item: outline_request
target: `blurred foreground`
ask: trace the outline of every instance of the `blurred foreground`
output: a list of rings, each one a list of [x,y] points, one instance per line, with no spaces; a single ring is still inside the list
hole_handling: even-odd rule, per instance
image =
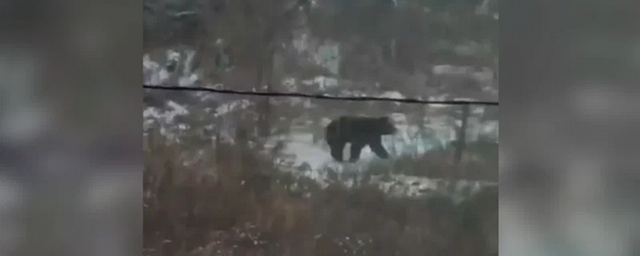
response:
[[[145,152],[144,187],[144,254],[168,256],[179,255],[283,255],[287,256],[300,255],[415,255],[472,256],[497,255],[498,186],[487,187],[456,204],[452,197],[440,194],[416,198],[390,196],[377,186],[363,182],[350,188],[337,181],[325,187],[310,179],[279,171],[271,159],[241,144],[223,144],[214,152],[209,152],[213,159],[187,163],[184,145],[172,142],[159,136],[150,136]]]

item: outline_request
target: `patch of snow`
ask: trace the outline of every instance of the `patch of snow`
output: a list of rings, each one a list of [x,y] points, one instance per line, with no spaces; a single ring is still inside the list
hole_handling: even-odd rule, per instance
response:
[[[303,80],[302,79],[301,83],[306,86],[315,86],[317,91],[318,90],[322,90],[321,91],[336,87],[340,85],[338,80],[335,78],[323,76],[317,76],[316,78]]]
[[[199,78],[197,74],[194,73],[194,74],[189,75],[180,77],[178,81],[180,87],[188,87],[193,85],[197,82]]]
[[[143,57],[143,69],[149,69],[154,70],[159,68],[159,65],[151,60],[149,55],[147,54],[146,53]]]
[[[275,146],[278,141],[282,141],[286,144],[281,152],[285,155],[289,155],[294,157],[294,166],[299,166],[306,162],[310,166],[312,170],[316,170],[323,166],[327,162],[332,160],[329,151],[316,144],[313,143],[313,133],[303,132],[293,132],[289,134],[273,136],[267,140],[264,147],[268,149]]]
[[[309,86],[314,84],[315,83],[315,79],[305,79],[307,80],[303,80],[302,83],[304,85],[305,85]]]
[[[143,110],[143,117],[146,118],[161,118],[161,115],[158,109],[154,107],[147,107],[147,108]]]
[[[489,0],[483,0],[481,4],[480,5],[476,7],[475,14],[478,15],[488,15],[489,13]]]
[[[395,91],[387,91],[378,95],[377,97],[383,98],[396,99],[406,99],[406,97],[399,92]],[[399,106],[400,105],[404,104],[400,102],[395,102],[394,104]]]
[[[240,99],[242,100],[237,100],[222,104],[217,108],[215,113],[214,116],[218,117],[226,114],[235,110],[244,109],[245,109],[249,106],[253,105],[254,104],[250,101],[246,99]]]
[[[406,97],[399,92],[395,91],[386,91],[382,93],[377,96],[383,98],[398,99],[406,99]],[[400,104],[399,102],[398,104]]]
[[[430,194],[436,193],[451,194],[448,190],[449,184],[449,180],[439,179],[433,179],[422,177],[403,175],[381,175],[371,176],[370,183],[375,184],[389,196],[400,197],[417,197],[426,196]],[[497,183],[485,181],[456,180],[454,184],[455,188],[453,192],[454,200],[458,203],[469,196],[478,192],[482,189],[489,186],[497,186]]]
[[[437,96],[429,96],[428,99],[430,101],[445,101],[449,95],[445,94]],[[430,104],[429,107],[436,108],[444,108],[451,107],[451,105],[441,104]]]
[[[325,127],[331,123],[329,122],[333,121],[329,118],[323,117],[325,118],[321,118],[320,120],[320,124],[324,127]]]
[[[480,126],[479,131],[479,135],[481,135],[492,140],[497,141],[499,140],[499,121],[486,121]]]
[[[296,79],[289,77],[291,78],[287,78],[283,79],[282,84],[286,89],[286,90],[290,92],[294,92],[297,91]]]
[[[481,116],[484,114],[486,108],[483,106],[471,106],[471,113],[469,114]]]
[[[309,45],[310,36],[306,33],[300,33],[298,37],[293,40],[293,44],[294,48],[299,52],[297,53],[301,53],[307,49]]]
[[[328,70],[332,73],[338,75],[340,67],[341,57],[339,49],[340,44],[329,40],[325,40],[324,44],[318,47],[317,52],[314,57],[316,63],[320,65]]]
[[[185,52],[187,56],[185,60],[185,64],[183,68],[183,74],[187,74],[187,76],[193,72],[192,68],[193,60],[195,56],[196,52],[193,50],[189,50]]]
[[[157,82],[161,83],[165,81],[170,78],[170,73],[165,69],[163,69],[158,72],[158,77],[159,81]]]
[[[170,99],[167,103],[167,106],[174,110],[173,111],[172,113],[173,113],[176,115],[185,115],[189,113],[189,111],[183,106],[171,100]]]
[[[328,151],[316,145],[311,144],[308,142],[293,141],[293,142],[288,143],[283,151],[286,153],[295,154],[296,156],[296,166],[300,165],[305,162],[311,166],[312,170],[316,170],[326,163],[333,160],[332,159]]]
[[[441,65],[434,65],[432,69],[432,74],[435,75],[462,75],[467,74],[473,72],[473,70],[471,67],[463,66]]]
[[[176,51],[169,49],[166,54],[167,56],[167,60],[178,61],[180,58],[180,53]]]
[[[339,93],[339,96],[346,97],[368,97],[368,95],[364,92],[356,90],[344,90]]]
[[[271,148],[275,145],[277,141],[284,141],[284,148],[282,153],[292,158],[293,166],[299,166],[306,162],[310,166],[313,171],[318,171],[336,162],[331,157],[328,148],[325,143],[319,144],[313,143],[313,133],[301,131],[285,135],[271,136],[264,147]],[[400,127],[395,135],[382,136],[383,145],[394,155],[423,153],[431,149],[440,148],[449,143],[456,138],[439,138],[437,133],[430,137],[422,137],[418,139],[413,138],[417,134],[418,126],[408,126],[406,127]],[[353,167],[365,165],[378,158],[373,151],[368,147],[364,147],[361,153],[360,159]],[[343,149],[343,159],[349,159],[350,155],[350,142]],[[419,146],[408,146],[410,145],[421,145]],[[414,136],[409,136],[413,133]]]
[[[402,113],[393,113],[389,115],[389,117],[394,124],[399,125],[407,125],[407,119],[406,114]]]
[[[477,80],[482,82],[487,81],[492,81],[494,78],[493,70],[487,67],[485,67],[480,71],[471,73],[471,77],[472,77]]]
[[[143,117],[146,119],[155,119],[160,121],[163,123],[169,124],[173,122],[174,118],[179,115],[186,115],[190,112],[186,108],[172,101],[167,101],[167,106],[171,109],[166,111],[162,111],[154,107],[150,107],[146,108],[143,112]]]
[[[157,62],[152,61],[148,54],[143,56],[143,69],[144,83],[151,84],[162,84],[165,80],[169,78],[168,72],[161,67]]]
[[[452,100],[459,101],[476,101],[476,99],[471,98],[457,97]]]
[[[339,84],[338,80],[334,78],[323,76],[319,76],[314,78],[313,83],[314,84],[318,86],[318,89],[322,90],[326,90],[330,88],[338,86]]]
[[[454,47],[454,52],[459,55],[464,56],[470,56],[474,55],[478,52],[480,47],[479,44],[475,43],[470,43],[468,44],[464,44],[458,45]]]

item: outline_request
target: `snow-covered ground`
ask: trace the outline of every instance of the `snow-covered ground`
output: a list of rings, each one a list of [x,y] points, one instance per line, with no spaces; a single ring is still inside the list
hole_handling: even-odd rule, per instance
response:
[[[336,163],[331,157],[325,142],[321,140],[315,143],[313,128],[302,126],[291,128],[287,134],[273,136],[266,141],[266,148],[274,147],[278,142],[283,145],[278,159],[285,170],[313,179],[323,186],[332,180],[330,171],[340,173],[344,170],[360,170],[377,157],[368,147],[363,148],[359,163]],[[218,96],[207,93],[193,93],[188,100],[178,102],[172,99],[165,100],[164,107],[148,106],[143,112],[145,130],[154,126],[159,126],[161,133],[173,139],[187,130],[192,126],[177,120],[190,120],[204,109],[207,117],[222,119],[234,113],[242,112],[254,103],[246,99],[239,99],[223,101]],[[435,112],[431,112],[421,125],[408,123],[406,113],[395,113],[390,115],[398,130],[396,134],[383,137],[383,143],[393,157],[405,154],[421,154],[434,149],[445,148],[456,140],[456,126],[460,126],[460,120],[455,120],[445,111],[439,114],[438,109],[446,110],[449,106],[434,106]],[[419,196],[434,192],[444,192],[447,182],[415,177],[398,175],[372,176],[368,182],[375,184],[391,195],[404,196]],[[498,121],[479,121],[484,112],[484,108],[472,108],[472,115],[469,119],[468,141],[476,141],[480,135],[498,141]],[[297,91],[300,87],[313,88],[318,91],[340,88],[340,81],[336,78],[320,76],[314,79],[297,82],[294,78],[285,79],[285,86],[290,91]],[[170,79],[170,73],[146,55],[143,59],[143,71],[146,84],[162,84]],[[462,73],[471,73],[479,79],[488,79],[490,71],[484,70],[477,72],[464,67],[443,66],[435,66],[432,73],[440,75],[448,75]],[[482,186],[495,184],[465,181],[458,181],[454,193],[460,195],[476,191]],[[357,91],[343,90],[337,94],[351,96],[373,96],[395,98],[408,98],[397,91],[387,91],[372,95]],[[191,86],[198,81],[197,73],[188,73],[178,79],[180,86]],[[432,95],[428,99],[437,100],[445,99],[449,95]],[[295,99],[285,100],[276,101],[280,104],[295,104]],[[167,59],[176,59],[176,52],[171,51],[167,55]],[[345,159],[349,157],[349,145],[343,155]],[[356,180],[344,180],[345,185],[353,184]],[[223,129],[233,128],[233,124],[226,123]],[[306,108],[313,108],[313,104],[302,104]],[[326,125],[327,118],[320,118],[324,123]],[[192,57],[192,53],[187,53],[187,57]],[[231,134],[228,130],[222,134]]]
[[[341,182],[348,187],[362,179],[363,175],[354,175],[353,171],[362,173],[371,161],[377,159],[374,153],[367,147],[363,149],[361,159],[356,163],[336,163],[331,157],[327,146],[322,143],[314,144],[310,133],[294,132],[290,134],[272,137],[267,143],[268,148],[273,147],[277,141],[286,142],[281,154],[288,158],[289,162],[285,164],[283,170],[312,179],[322,186],[327,186],[333,182]],[[436,193],[449,193],[449,181],[445,180],[430,179],[421,177],[402,175],[373,175],[366,183],[375,184],[390,196],[407,197],[418,197]],[[477,192],[483,187],[497,185],[491,182],[458,180],[453,191],[455,200],[461,200],[470,194]],[[385,136],[382,143],[388,148],[394,146],[393,136]],[[348,174],[354,178],[350,179],[331,179],[331,171],[339,175]],[[345,159],[349,157],[349,146],[342,152]],[[307,165],[306,169],[300,168]]]

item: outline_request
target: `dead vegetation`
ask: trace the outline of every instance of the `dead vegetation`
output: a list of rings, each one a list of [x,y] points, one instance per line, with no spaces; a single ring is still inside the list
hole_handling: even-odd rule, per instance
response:
[[[310,182],[276,172],[272,162],[241,146],[222,145],[212,156],[211,167],[196,163],[185,166],[184,146],[160,140],[147,143],[144,174],[144,255],[168,256],[189,255],[197,256],[234,255],[244,256],[253,255],[275,256],[404,255],[478,256],[497,255],[496,242],[490,235],[497,234],[497,189],[484,191],[458,206],[445,196],[426,199],[389,199],[376,187],[364,185],[350,190],[335,184],[322,190]],[[305,188],[305,192],[292,192],[291,185]]]
[[[478,141],[476,142],[468,143],[466,149],[463,153],[460,163],[456,166],[454,159],[455,150],[452,146],[446,149],[435,149],[422,154],[406,154],[394,158],[389,171],[388,165],[382,164],[376,164],[376,162],[385,162],[385,160],[374,160],[374,163],[368,167],[367,173],[371,175],[399,174],[430,178],[431,179],[446,179],[450,178],[452,174],[459,179],[498,182],[498,144],[484,141]]]

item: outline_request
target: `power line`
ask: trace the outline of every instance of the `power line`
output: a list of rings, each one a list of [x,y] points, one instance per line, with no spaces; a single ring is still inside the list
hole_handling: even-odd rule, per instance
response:
[[[499,102],[481,101],[459,101],[455,100],[451,101],[437,101],[413,99],[402,99],[373,97],[353,97],[351,96],[341,97],[318,94],[291,93],[271,92],[241,91],[222,89],[218,89],[202,87],[181,87],[173,86],[151,85],[142,84],[144,89],[179,91],[196,91],[226,94],[258,96],[283,97],[308,98],[315,99],[333,100],[352,101],[370,101],[397,102],[415,104],[431,104],[454,105],[476,105],[499,106]]]

